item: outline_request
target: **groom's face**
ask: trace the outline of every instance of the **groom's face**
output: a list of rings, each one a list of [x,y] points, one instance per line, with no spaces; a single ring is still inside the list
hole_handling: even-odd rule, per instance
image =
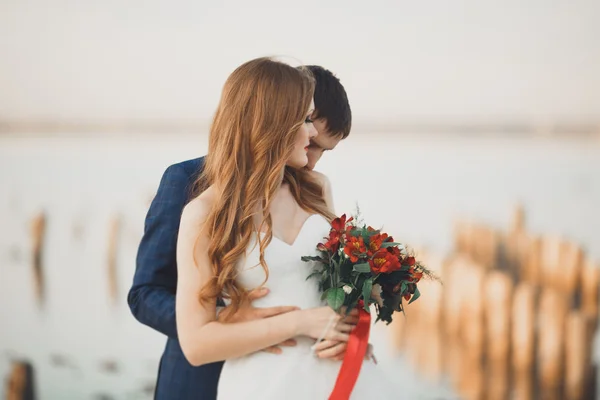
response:
[[[335,135],[327,129],[327,120],[322,118],[314,120],[313,125],[319,134],[312,138],[311,138],[307,153],[308,163],[305,167],[312,171],[315,167],[315,166],[325,152],[333,150],[341,140],[341,137]]]

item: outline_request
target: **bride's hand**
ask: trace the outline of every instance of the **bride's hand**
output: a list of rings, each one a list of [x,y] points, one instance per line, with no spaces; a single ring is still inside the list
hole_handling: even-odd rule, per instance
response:
[[[248,295],[247,300],[243,302],[238,310],[227,322],[233,323],[238,322],[242,322],[271,317],[281,314],[298,310],[298,307],[292,306],[281,306],[266,308],[259,308],[253,307],[252,302],[265,296],[270,292],[267,288],[259,288],[251,291]],[[282,354],[282,347],[294,347],[298,343],[293,339],[289,339],[279,344],[263,349],[262,351],[273,354]],[[218,315],[218,320],[223,321],[220,317],[225,314],[223,311]]]
[[[327,359],[331,359],[339,361],[343,360],[346,352],[347,344],[346,342],[331,341],[325,340],[315,345],[315,351],[318,358]],[[369,343],[364,359],[366,361],[372,360],[376,365],[377,363],[373,350],[373,345]]]
[[[324,340],[315,344],[314,349],[317,357],[325,359],[332,359],[339,360],[343,359],[347,345],[347,341],[328,340]],[[343,322],[350,325],[354,328],[358,322],[358,311],[355,309],[351,311],[348,315],[345,314],[346,308],[342,308]]]
[[[354,309],[347,318],[337,313],[328,306],[321,307],[303,310],[299,312],[300,317],[299,322],[300,335],[310,337],[314,339],[319,339],[342,342],[347,342],[350,331],[354,328],[355,324],[354,319],[357,318],[353,315]]]

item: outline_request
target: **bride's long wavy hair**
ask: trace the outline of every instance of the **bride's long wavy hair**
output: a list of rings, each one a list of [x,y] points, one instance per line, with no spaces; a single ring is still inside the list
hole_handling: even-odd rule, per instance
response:
[[[217,193],[216,200],[205,222],[204,229],[209,238],[208,254],[213,273],[211,280],[200,290],[200,302],[209,301],[221,296],[231,300],[230,316],[235,312],[248,294],[236,280],[236,265],[243,256],[253,237],[258,237],[261,264],[268,279],[268,268],[264,258],[264,252],[272,239],[272,221],[269,211],[275,193],[283,182],[288,184],[295,199],[302,208],[310,213],[318,213],[331,220],[333,216],[326,206],[322,187],[305,170],[288,168],[285,164],[292,154],[297,132],[305,120],[314,92],[314,80],[308,69],[298,68],[267,58],[259,58],[247,62],[236,69],[228,78],[222,91],[221,99],[210,129],[209,147],[203,172],[196,182],[196,195],[212,185]],[[262,222],[258,228],[255,223],[255,216],[260,216]]]

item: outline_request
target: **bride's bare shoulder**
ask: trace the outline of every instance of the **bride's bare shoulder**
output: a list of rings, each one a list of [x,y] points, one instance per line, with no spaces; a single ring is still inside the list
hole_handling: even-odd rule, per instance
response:
[[[320,172],[314,170],[309,172],[309,175],[318,182],[324,187],[328,187],[330,186],[330,182],[328,177],[324,174]]]
[[[315,171],[310,171],[311,176],[321,185],[323,192],[323,196],[326,203],[330,211],[335,214],[335,210],[334,208],[332,190],[330,182],[327,176],[319,172]]]
[[[193,223],[196,227],[200,224],[204,222],[212,208],[216,200],[216,189],[212,186],[193,199],[184,207],[181,218],[181,225]]]

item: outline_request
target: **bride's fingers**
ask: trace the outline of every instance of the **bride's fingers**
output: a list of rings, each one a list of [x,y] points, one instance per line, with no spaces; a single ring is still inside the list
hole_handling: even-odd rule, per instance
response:
[[[250,301],[250,302],[263,297],[265,296],[269,293],[269,289],[268,289],[264,287],[263,288],[259,288],[251,290],[248,294],[247,300]]]
[[[278,345],[279,346],[289,347],[293,347],[297,345],[297,341],[294,339],[288,339]]]
[[[331,331],[329,335],[325,339],[337,341],[346,342],[349,340],[349,334],[337,331]]]
[[[347,343],[343,342],[341,342],[329,348],[319,352],[317,352],[317,357],[325,359],[330,358],[335,358],[333,359],[340,357],[340,355],[343,357],[344,352],[347,346]]]
[[[365,354],[365,360],[369,360],[372,357],[373,353],[373,346],[370,344],[368,344],[367,350]]]
[[[351,316],[354,317],[358,317],[359,315],[359,310],[355,308],[351,310],[351,312],[347,314],[346,312],[347,308],[348,307],[342,307],[340,311],[340,315],[343,317],[347,317]]]
[[[336,329],[341,332],[348,333],[352,331],[354,329],[355,325],[344,323],[342,322],[337,324]]]
[[[377,364],[377,360],[374,353],[373,346],[370,344],[369,343],[366,354],[364,359],[368,361],[371,360],[376,364]]]
[[[272,354],[278,354],[276,355],[282,354],[282,349],[278,346],[272,346],[261,350],[264,352]]]
[[[364,359],[366,361],[371,361],[371,360],[376,364],[378,363],[374,353],[373,350],[373,346],[369,343]],[[344,347],[344,350],[337,355],[333,357],[332,358],[337,361],[343,361],[345,354],[346,347]]]
[[[355,325],[358,323],[359,319],[359,318],[354,316],[350,316],[345,318],[344,318],[341,320],[345,323]]]
[[[338,341],[328,340],[324,340],[317,343],[313,346],[313,348],[315,352],[319,352],[330,348],[340,343]]]
[[[288,347],[292,347],[297,345],[297,341],[293,339],[289,339],[285,341],[274,346],[271,346],[262,350],[264,352],[266,352],[272,354],[282,354],[283,351],[280,346]]]

